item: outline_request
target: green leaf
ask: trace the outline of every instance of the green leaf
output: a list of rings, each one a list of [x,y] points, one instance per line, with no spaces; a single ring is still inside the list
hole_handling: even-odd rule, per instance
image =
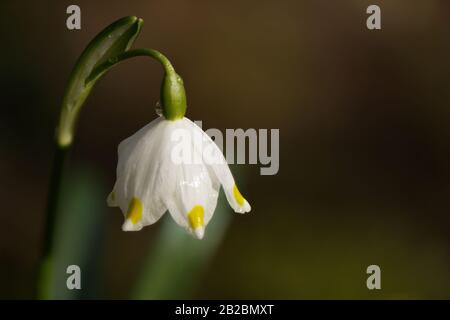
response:
[[[89,299],[97,296],[99,288],[101,253],[104,245],[106,210],[104,196],[108,192],[101,176],[93,167],[72,168],[65,181],[55,230],[54,241],[55,245],[53,259],[51,288],[49,294],[51,299]],[[66,285],[66,281],[70,275],[66,272],[68,265],[76,265],[81,268],[82,290],[69,290]]]
[[[98,77],[93,81],[86,82],[92,71],[99,65],[110,59],[113,59],[130,48],[138,35],[143,24],[143,20],[133,17],[124,17],[111,24],[102,31],[90,42],[77,61],[71,73],[67,87],[63,98],[61,114],[59,124],[57,131],[57,142],[60,147],[67,147],[72,143],[75,124],[78,114],[83,104],[87,99],[96,83],[102,77]]]

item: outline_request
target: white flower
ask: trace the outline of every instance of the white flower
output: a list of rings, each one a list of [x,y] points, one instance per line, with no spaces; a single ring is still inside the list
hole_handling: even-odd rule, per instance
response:
[[[220,149],[202,129],[185,117],[177,120],[167,120],[163,117],[159,117],[119,144],[118,153],[117,179],[112,191],[107,200],[109,206],[119,206],[125,217],[125,221],[122,227],[123,231],[137,231],[148,225],[155,223],[168,210],[176,223],[187,230],[197,238],[202,239],[204,235],[204,231],[213,214],[216,207],[219,189],[222,184],[229,203],[235,212],[244,213],[250,211],[250,206],[240,193],[236,185],[233,177]],[[174,159],[181,155],[177,151],[184,153],[181,158],[194,161],[181,161]]]

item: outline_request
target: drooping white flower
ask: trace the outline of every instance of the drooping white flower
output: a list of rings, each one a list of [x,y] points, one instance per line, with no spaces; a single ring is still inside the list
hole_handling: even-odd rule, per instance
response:
[[[250,206],[238,190],[233,177],[220,149],[200,127],[185,117],[177,120],[168,120],[163,117],[159,117],[119,144],[118,151],[117,179],[113,189],[107,200],[109,206],[119,206],[125,217],[125,221],[122,227],[123,231],[136,231],[159,220],[165,212],[169,211],[175,222],[199,239],[203,238],[205,228],[212,217],[217,204],[219,190],[222,185],[228,201],[235,212],[242,213],[250,211]]]

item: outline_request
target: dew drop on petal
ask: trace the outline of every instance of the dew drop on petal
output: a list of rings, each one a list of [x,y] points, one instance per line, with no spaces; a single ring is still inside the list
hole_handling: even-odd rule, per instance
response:
[[[156,104],[155,111],[157,115],[161,117],[163,114],[163,112],[162,107],[160,102],[159,100]]]

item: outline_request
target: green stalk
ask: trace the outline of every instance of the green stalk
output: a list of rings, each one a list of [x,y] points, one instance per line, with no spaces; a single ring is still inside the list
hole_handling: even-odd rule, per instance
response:
[[[140,49],[130,50],[122,53],[117,56],[110,59],[99,65],[92,71],[91,76],[87,78],[86,85],[89,85],[92,81],[96,81],[100,78],[113,66],[121,62],[130,58],[142,56],[146,57],[150,57],[158,61],[163,67],[165,72],[162,83],[160,96],[161,100],[162,112],[165,118],[169,120],[175,120],[183,118],[186,111],[186,98],[183,80],[176,72],[174,68],[166,56],[165,56],[157,50],[145,48],[146,49]]]
[[[50,180],[47,205],[47,222],[45,226],[42,252],[37,283],[36,292],[38,298],[43,299],[48,299],[51,295],[51,280],[53,272],[53,248],[54,246],[53,239],[56,219],[61,191],[61,187],[65,161],[69,148],[57,147],[54,156],[54,160]]]

